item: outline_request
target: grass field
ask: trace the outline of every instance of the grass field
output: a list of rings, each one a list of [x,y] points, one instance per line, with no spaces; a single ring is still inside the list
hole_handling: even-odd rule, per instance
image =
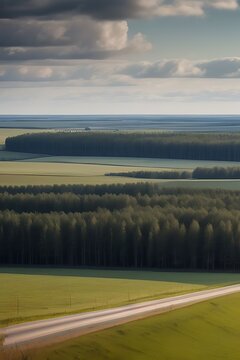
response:
[[[64,184],[69,185],[73,184],[88,185],[98,185],[117,184],[121,184],[143,182],[142,180],[131,179],[127,179],[118,177],[92,176],[82,177],[72,176],[62,176],[36,175],[32,176],[32,175],[0,175],[0,185],[18,186],[31,185],[62,185]]]
[[[34,161],[41,162],[73,163],[86,164],[94,164],[105,165],[122,166],[155,168],[168,169],[178,169],[189,170],[194,169],[197,167],[208,167],[210,168],[215,166],[226,167],[240,167],[240,162],[209,161],[172,159],[164,159],[144,158],[110,157],[82,157],[60,156],[50,156],[46,158],[48,159],[39,157]]]
[[[1,151],[1,148],[0,151],[0,162],[3,161],[20,161],[29,159],[31,160],[39,157],[39,155],[38,154],[22,153],[17,152]]]
[[[46,157],[45,162],[39,162],[35,159],[31,159],[27,161],[2,161],[0,168],[0,185],[40,185],[63,184],[94,184],[132,183],[150,181],[161,183],[163,187],[214,188],[233,190],[240,190],[240,180],[161,180],[157,180],[139,179],[123,177],[113,177],[105,176],[106,173],[123,172],[146,170],[146,167],[130,166],[94,164],[87,164],[58,162],[50,163]],[[149,171],[153,171],[157,169],[153,167],[154,168],[148,168]],[[167,168],[160,168],[157,170],[163,170]],[[172,168],[172,170],[176,170],[176,168]],[[23,154],[18,156],[25,156]],[[173,164],[176,165],[175,161]]]
[[[239,305],[240,301],[240,294],[233,295],[213,300],[144,320],[138,321],[94,334],[88,335],[78,339],[64,343],[59,346],[44,349],[33,354],[31,360],[65,360],[69,359],[94,360],[120,360],[124,359],[133,360],[201,360],[205,359],[210,360],[239,360],[240,356],[239,340],[240,334],[240,309]]]
[[[34,185],[41,184],[97,184],[137,182],[141,182],[144,180],[126,179],[122,177],[104,177],[105,173],[119,172],[119,167],[116,166],[85,164],[49,163],[37,163],[32,160],[31,162],[9,161],[1,162],[0,169],[0,185],[23,185],[30,184]],[[127,172],[133,169],[130,167],[121,167],[121,170]],[[142,167],[137,167],[136,170],[142,170]]]
[[[85,311],[102,308],[112,307],[133,302],[138,302],[150,299],[160,298],[193,291],[205,289],[211,287],[240,282],[240,274],[173,273],[130,271],[92,270],[40,269],[7,269],[1,268],[0,273],[1,292],[0,295],[0,325],[4,326],[12,323],[75,312]]]

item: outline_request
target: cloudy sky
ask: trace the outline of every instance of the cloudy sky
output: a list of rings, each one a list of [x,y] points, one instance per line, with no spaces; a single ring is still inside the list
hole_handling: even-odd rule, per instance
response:
[[[237,0],[0,0],[0,114],[135,114],[139,113],[150,114],[211,114],[240,114],[240,5]]]

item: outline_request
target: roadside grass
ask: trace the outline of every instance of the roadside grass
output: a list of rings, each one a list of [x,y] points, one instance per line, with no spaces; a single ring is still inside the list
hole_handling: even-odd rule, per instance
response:
[[[239,305],[240,301],[240,294],[236,294],[216,299],[161,315],[120,326],[63,343],[60,345],[39,350],[32,353],[31,360],[65,360],[69,359],[94,360],[120,360],[124,359],[139,360],[201,360],[206,359],[211,360],[215,359],[228,360],[239,360],[240,356],[239,340],[240,332],[240,309]]]
[[[39,269],[9,268],[0,268],[0,281],[1,285],[0,300],[0,326],[4,327],[13,323],[18,323],[32,320],[58,316],[67,314],[119,306],[121,305],[166,297],[205,289],[217,286],[221,286],[240,282],[240,274],[227,274],[187,273],[174,273],[138,271],[94,270],[68,269],[47,269],[43,268]]]

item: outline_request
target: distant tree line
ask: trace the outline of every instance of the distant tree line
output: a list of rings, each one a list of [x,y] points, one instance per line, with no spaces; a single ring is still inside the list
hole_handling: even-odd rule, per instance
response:
[[[240,192],[234,191],[200,191],[169,189],[160,190],[152,184],[147,187],[150,193],[144,193],[143,188],[137,184],[136,194],[132,195],[125,193],[129,188],[123,186],[116,187],[119,194],[104,193],[100,194],[48,193],[12,193],[2,192],[0,204],[0,263],[8,265],[12,264],[25,265],[47,265],[90,266],[176,269],[227,270],[240,271]],[[80,187],[82,193],[90,187]],[[95,191],[99,191],[99,187],[95,187]],[[109,185],[109,191],[114,189]],[[137,190],[141,189],[142,193]]]
[[[116,176],[145,179],[240,179],[240,167],[221,167],[205,168],[199,167],[192,171],[193,172],[187,171],[136,171],[126,172],[110,173],[104,175],[106,176]]]
[[[197,167],[193,172],[192,177],[196,179],[240,179],[240,167],[221,167],[205,168]]]
[[[135,196],[139,194],[143,195],[147,195],[151,196],[157,194],[186,194],[191,195],[203,194],[201,189],[172,188],[173,187],[166,188],[162,187],[161,183],[141,182],[143,183],[119,184],[97,185],[35,185],[13,186],[0,186],[0,194],[8,193],[13,195],[20,194],[31,194],[35,195],[40,194],[61,194],[70,193],[78,195],[89,195],[93,194],[98,195],[113,194],[117,195],[121,194],[125,194]],[[214,194],[216,197],[219,196],[220,190],[216,189],[217,190],[211,189],[205,189],[204,192],[206,194]],[[231,194],[235,195],[239,193],[238,191],[222,190],[221,189],[221,193],[227,195]]]
[[[110,173],[104,175],[107,176],[113,176],[128,177],[132,178],[149,179],[191,179],[192,177],[192,172],[188,171],[130,171],[132,172],[128,172]]]
[[[63,156],[98,156],[129,157],[166,158],[177,159],[215,160],[234,161],[240,161],[240,134],[205,134],[183,133],[162,133],[156,132],[152,133],[90,132],[59,132],[53,133],[25,134],[6,139],[6,149],[10,151],[45,154]]]
[[[44,193],[48,194],[51,193],[58,194],[71,193],[81,195],[85,195],[94,194],[98,195],[111,194],[127,194],[129,195],[146,194],[150,195],[156,193],[164,192],[165,190],[161,188],[160,184],[143,182],[144,183],[128,184],[120,184],[98,185],[35,185],[11,186],[0,186],[0,194],[6,193],[13,194],[40,194]]]

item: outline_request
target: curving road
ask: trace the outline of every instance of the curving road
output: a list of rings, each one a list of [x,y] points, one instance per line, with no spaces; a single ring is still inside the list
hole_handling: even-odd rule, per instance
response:
[[[98,311],[39,321],[22,324],[13,326],[3,329],[4,341],[4,347],[38,347],[58,342],[85,334],[108,328],[135,320],[144,318],[165,312],[188,306],[192,304],[239,292],[240,292],[240,285],[234,285],[221,288],[203,291],[152,301],[119,307],[114,309]]]

